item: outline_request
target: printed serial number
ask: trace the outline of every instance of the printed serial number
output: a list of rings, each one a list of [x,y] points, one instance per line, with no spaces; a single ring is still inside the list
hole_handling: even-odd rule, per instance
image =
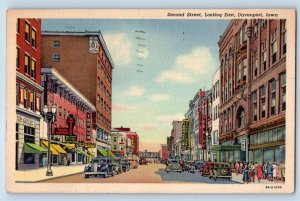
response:
[[[282,186],[272,186],[274,185],[270,186],[268,185],[264,187],[267,189],[282,189]]]

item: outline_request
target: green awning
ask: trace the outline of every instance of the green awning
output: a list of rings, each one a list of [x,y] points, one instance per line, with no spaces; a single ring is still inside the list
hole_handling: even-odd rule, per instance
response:
[[[111,151],[107,151],[107,156],[114,158],[115,156]]]
[[[32,143],[25,143],[24,152],[24,153],[28,153],[39,154],[47,153],[47,149],[44,148],[36,144]]]
[[[241,145],[215,145],[217,146],[212,146],[211,149],[211,151],[230,151],[239,150],[241,149]]]
[[[99,153],[103,156],[108,156],[108,154],[106,150],[104,149],[97,149]]]
[[[79,150],[79,153],[83,155],[89,157],[93,157],[91,156],[85,152],[81,150]]]

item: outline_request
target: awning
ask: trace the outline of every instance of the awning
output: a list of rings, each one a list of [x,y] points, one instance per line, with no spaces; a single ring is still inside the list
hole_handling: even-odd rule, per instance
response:
[[[93,157],[92,156],[85,152],[81,150],[78,151],[78,152],[85,156],[89,157]]]
[[[50,148],[52,155],[59,155],[59,153],[53,146],[53,145],[52,143]],[[42,143],[45,147],[46,149],[48,146],[48,141],[42,141]]]
[[[71,149],[75,148],[75,144],[63,143],[63,146],[68,147],[66,148]]]
[[[115,156],[111,151],[107,151],[107,156],[112,157],[114,158]]]
[[[107,156],[108,155],[106,150],[104,149],[97,149],[99,153],[103,156]]]
[[[90,152],[92,151],[87,151],[87,152],[89,155],[94,157],[95,156],[94,153]]]
[[[211,151],[230,151],[239,150],[241,149],[241,145],[216,145],[211,147]]]
[[[28,153],[39,154],[47,153],[47,149],[44,148],[36,144],[32,143],[25,143],[24,152],[24,153]]]
[[[51,146],[52,146],[61,154],[67,154],[67,153],[60,145],[56,144],[51,144]]]

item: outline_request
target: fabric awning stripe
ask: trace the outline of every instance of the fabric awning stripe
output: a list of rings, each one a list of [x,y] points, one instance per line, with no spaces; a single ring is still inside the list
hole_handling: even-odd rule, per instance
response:
[[[98,152],[103,156],[107,156],[108,155],[105,149],[98,149]]]
[[[60,145],[56,144],[51,144],[51,146],[52,146],[61,154],[67,154],[67,153]]]
[[[116,156],[110,151],[107,152],[108,156],[115,158],[114,157]]]
[[[50,150],[53,155],[59,155],[58,151],[54,148],[52,144],[51,145]],[[48,141],[42,141],[42,143],[45,147],[46,149],[48,146]]]

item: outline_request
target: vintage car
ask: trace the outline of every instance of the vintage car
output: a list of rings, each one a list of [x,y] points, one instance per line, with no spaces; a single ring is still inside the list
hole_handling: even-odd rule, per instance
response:
[[[148,165],[148,160],[146,158],[142,157],[141,157],[139,161],[139,164],[142,165]]]
[[[200,171],[204,168],[205,164],[205,162],[203,161],[195,161],[195,171],[199,172]]]
[[[113,158],[107,157],[94,157],[92,161],[87,165],[85,167],[84,172],[85,178],[89,178],[89,176],[101,176],[101,175],[105,178],[109,175],[113,176],[116,174],[112,159]]]
[[[230,163],[222,162],[206,162],[204,167],[200,173],[203,176],[207,176],[211,175],[211,174],[213,170],[216,170],[216,178],[229,178],[230,181],[232,178],[232,172]]]
[[[165,172],[166,170],[167,174],[169,172],[180,172],[180,174],[183,170],[182,171],[182,166],[180,164],[180,160],[176,159],[168,159],[166,166]]]
[[[113,163],[116,174],[118,174],[122,173],[122,170],[120,162],[121,161],[120,158],[114,158],[113,161]]]
[[[186,163],[185,161],[184,171],[189,171],[187,172],[195,173],[195,161],[187,161]]]
[[[129,171],[130,170],[130,166],[129,162],[127,158],[121,158],[120,163],[121,168],[123,172]]]
[[[137,167],[138,169],[138,164],[139,164],[138,160],[135,158],[131,158],[128,160],[130,164],[130,168],[136,169]]]

